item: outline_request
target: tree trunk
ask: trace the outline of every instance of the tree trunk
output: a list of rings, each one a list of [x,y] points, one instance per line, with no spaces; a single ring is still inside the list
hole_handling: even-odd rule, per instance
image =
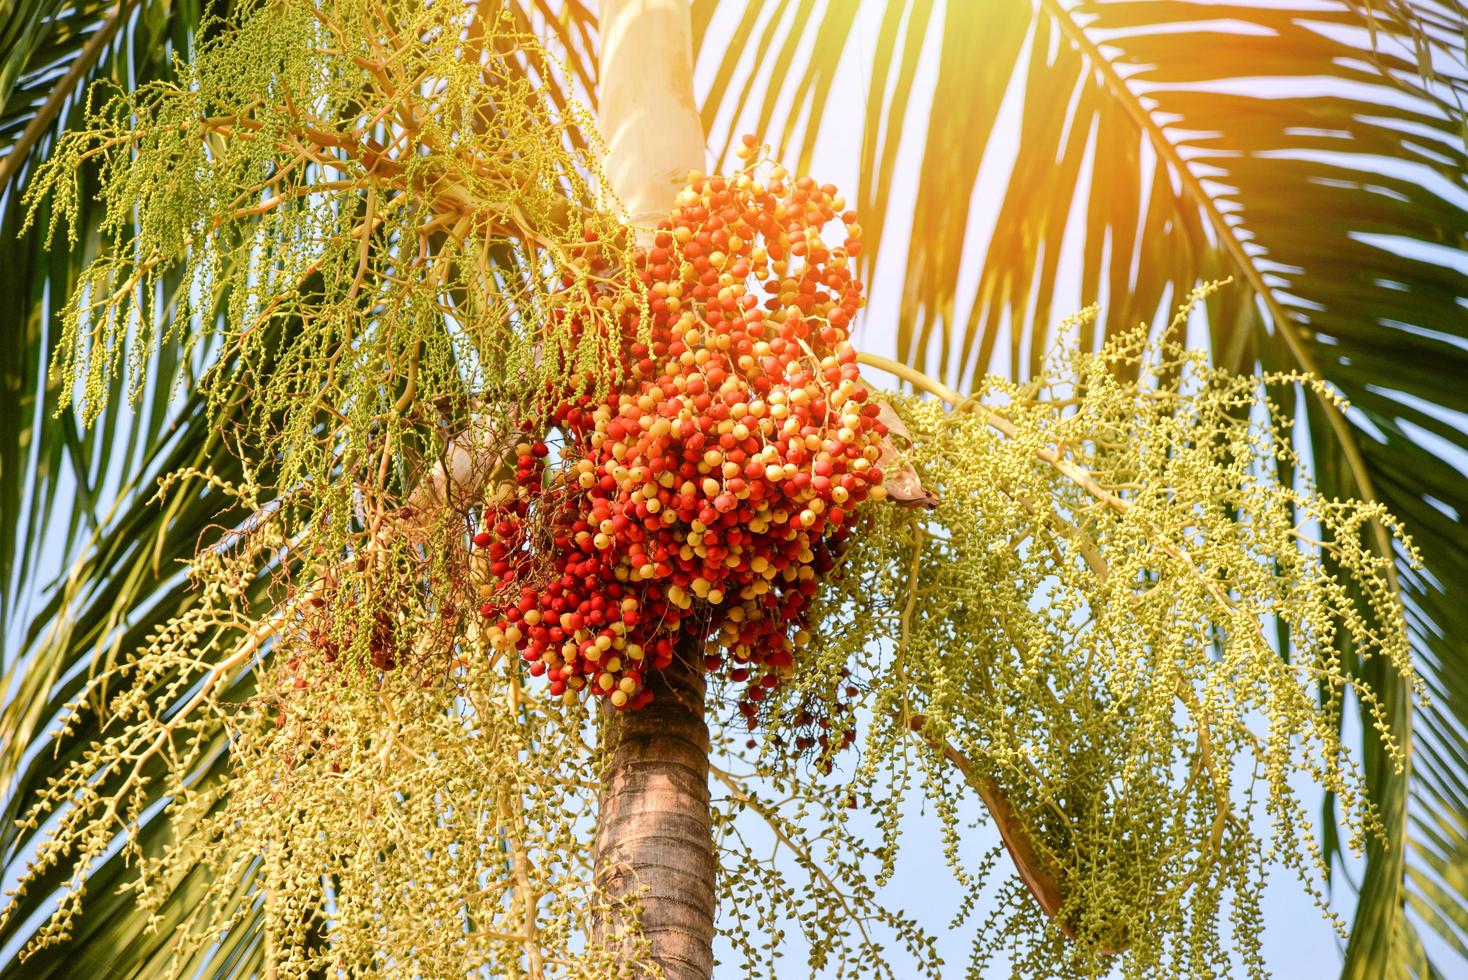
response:
[[[609,949],[633,953],[645,937],[645,951],[670,980],[710,980],[713,967],[714,859],[709,808],[709,735],[705,720],[702,645],[697,636],[683,636],[670,668],[651,672],[647,682],[654,699],[638,712],[607,711],[601,735],[611,755],[602,778],[594,853],[597,881],[610,897],[634,899],[642,910],[637,923],[614,913],[597,919],[594,938]],[[608,153],[604,165],[607,182],[634,224],[647,229],[669,214],[689,172],[705,168],[705,139],[693,92],[689,0],[601,0],[598,109]]]
[[[709,808],[709,736],[704,714],[705,681],[697,637],[684,637],[669,668],[651,673],[647,687],[655,696],[641,711],[607,711],[602,734],[611,753],[602,784],[594,849],[598,885],[613,899],[631,898],[642,910],[637,921],[616,914],[597,922],[597,940],[611,949],[635,950],[637,935],[646,938],[651,959],[662,968],[668,980],[709,980],[713,971],[714,859]]]

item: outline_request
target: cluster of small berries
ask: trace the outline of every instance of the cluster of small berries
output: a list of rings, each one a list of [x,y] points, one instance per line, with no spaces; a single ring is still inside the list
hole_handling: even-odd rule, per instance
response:
[[[517,495],[486,510],[475,544],[487,552],[490,573],[481,610],[494,646],[516,651],[556,694],[572,697],[584,689],[622,709],[645,705],[647,672],[668,666],[679,630],[698,630],[706,640],[706,668],[745,685],[741,708],[752,724],[760,703],[789,673],[808,635],[803,628],[806,606],[850,530],[854,507],[885,495],[879,460],[885,429],[862,381],[847,331],[863,298],[849,262],[860,250],[860,229],[834,187],[751,167],[728,177],[695,175],[635,266],[651,321],[650,337],[637,309],[615,308],[626,339],[622,383],[604,397],[570,397],[557,409],[552,424],[566,439],[553,466],[544,442],[515,447]],[[532,582],[525,577],[541,548],[548,548],[552,568]],[[537,507],[547,541],[527,541],[529,508]],[[843,245],[829,248],[820,232],[833,223],[845,229]]]

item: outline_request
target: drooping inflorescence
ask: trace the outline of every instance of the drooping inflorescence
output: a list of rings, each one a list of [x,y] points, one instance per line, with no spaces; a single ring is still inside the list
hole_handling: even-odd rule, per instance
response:
[[[540,94],[537,80],[566,69],[498,3],[418,4],[394,0],[249,0],[204,41],[178,77],[95,98],[87,128],[69,132],[27,190],[31,216],[60,228],[81,209],[79,170],[101,168],[102,237],[116,243],[87,268],[62,314],[54,367],[64,379],[56,405],[93,422],[128,368],[127,391],[142,392],[157,364],[200,362],[207,369],[175,380],[196,387],[224,444],[291,513],[292,534],[309,525],[322,554],[335,554],[340,588],[371,591],[374,580],[350,567],[365,549],[363,512],[414,504],[421,532],[447,530],[470,504],[472,480],[455,480],[427,508],[417,492],[422,468],[452,453],[460,433],[507,432],[579,373],[618,363],[620,338],[601,308],[583,305],[575,324],[552,311],[588,289],[635,306],[630,281],[591,276],[580,254],[589,235],[605,263],[623,267],[632,261],[631,237],[595,193],[599,152],[589,114],[574,101],[558,108]],[[362,604],[359,627],[369,631],[375,611]]]
[[[910,821],[892,788],[921,781],[956,876],[965,888],[980,975],[1007,961],[1020,976],[1265,976],[1261,884],[1271,872],[1293,873],[1343,934],[1320,886],[1327,876],[1309,796],[1330,793],[1341,837],[1358,850],[1372,840],[1400,841],[1372,803],[1366,777],[1341,738],[1343,696],[1348,691],[1389,761],[1405,764],[1405,746],[1383,694],[1361,679],[1365,663],[1416,687],[1402,606],[1390,586],[1392,559],[1367,546],[1365,533],[1375,520],[1415,558],[1401,525],[1377,503],[1324,498],[1305,476],[1280,480],[1302,464],[1289,429],[1270,408],[1300,385],[1331,396],[1318,380],[1294,374],[1237,375],[1172,342],[1190,306],[1158,337],[1139,328],[1092,352],[1062,347],[1028,384],[987,376],[967,395],[908,371],[933,398],[894,403],[912,434],[910,456],[940,503],[928,513],[869,508],[812,608],[813,641],[786,688],[786,717],[839,666],[859,663],[868,713],[855,780],[841,790],[872,802],[885,824],[887,860],[898,853],[897,829]],[[1004,843],[987,856],[972,844],[971,813],[982,804]],[[1021,871],[980,902],[994,860]],[[1067,325],[1085,335],[1090,318]]]

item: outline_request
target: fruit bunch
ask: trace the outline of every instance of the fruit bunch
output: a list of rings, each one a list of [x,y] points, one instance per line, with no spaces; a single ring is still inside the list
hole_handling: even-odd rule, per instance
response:
[[[797,651],[807,640],[803,616],[821,575],[831,567],[861,502],[884,496],[879,458],[885,429],[862,381],[848,332],[863,295],[849,262],[860,251],[859,228],[834,187],[803,178],[791,181],[779,167],[750,166],[728,177],[694,175],[632,270],[646,305],[613,310],[624,333],[622,379],[608,394],[567,396],[554,411],[550,426],[564,436],[555,463],[545,442],[525,442],[515,449],[517,493],[484,508],[483,529],[474,540],[488,558],[488,582],[481,591],[491,644],[518,652],[555,693],[571,698],[584,689],[620,708],[638,708],[652,696],[644,687],[649,672],[669,665],[679,631],[696,631],[706,642],[706,668],[745,685],[741,708],[752,724],[760,702],[791,672]],[[832,224],[844,231],[843,245],[828,246],[822,234]]]

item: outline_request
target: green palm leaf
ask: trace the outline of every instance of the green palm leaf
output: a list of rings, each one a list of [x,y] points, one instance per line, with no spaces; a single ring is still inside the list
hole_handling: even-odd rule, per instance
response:
[[[126,1],[120,4],[35,2],[13,4],[3,36],[6,47],[0,55],[0,168],[0,288],[20,315],[13,319],[0,354],[0,520],[0,626],[6,623],[17,598],[17,586],[28,579],[42,545],[71,555],[82,529],[94,530],[105,502],[95,496],[115,460],[128,458],[159,438],[178,362],[167,352],[157,366],[161,386],[134,412],[115,413],[106,425],[86,432],[69,413],[53,419],[58,390],[45,371],[56,332],[48,311],[60,307],[100,245],[91,233],[99,217],[88,197],[79,221],[82,232],[77,249],[49,248],[43,234],[19,234],[24,214],[18,203],[24,182],[62,129],[80,123],[80,106],[91,83],[105,78],[119,84],[165,76],[175,53],[183,50],[200,16],[199,5]],[[71,508],[58,537],[51,522],[59,489],[74,484],[80,507]],[[84,186],[94,186],[95,174],[83,173]]]

